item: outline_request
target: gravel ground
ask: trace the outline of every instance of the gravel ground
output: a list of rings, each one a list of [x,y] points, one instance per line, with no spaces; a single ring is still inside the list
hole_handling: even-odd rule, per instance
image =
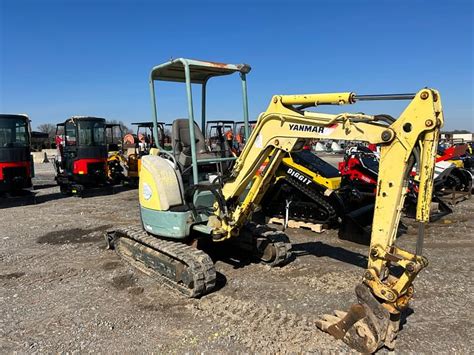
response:
[[[2,228],[0,235],[0,352],[131,352],[257,352],[284,353],[330,351],[349,351],[346,345],[319,331],[313,324],[318,315],[336,309],[346,309],[355,299],[353,288],[362,275],[366,262],[367,247],[336,239],[336,230],[318,234],[302,230],[292,230],[288,233],[294,245],[296,259],[285,267],[272,269],[265,266],[231,258],[216,260],[219,287],[217,291],[198,300],[187,299],[130,267],[111,251],[105,250],[101,232],[112,226],[139,224],[137,190],[131,190],[108,196],[86,198],[62,197],[54,185],[52,165],[43,164],[36,167],[38,204],[0,209]],[[472,265],[474,198],[456,206],[455,213],[429,226],[425,243],[425,255],[430,259],[430,266],[422,271],[415,283],[416,291],[407,320],[398,336],[398,352],[447,353],[468,353],[474,348],[472,332],[474,319],[472,314],[473,294]],[[414,251],[416,227],[408,221],[408,233],[400,238],[398,245]]]

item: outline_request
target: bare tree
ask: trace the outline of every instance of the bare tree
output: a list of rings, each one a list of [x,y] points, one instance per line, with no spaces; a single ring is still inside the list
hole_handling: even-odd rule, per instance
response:
[[[47,133],[49,138],[54,138],[56,130],[56,126],[54,124],[46,123],[44,124],[42,124],[37,127],[38,131],[45,133]]]

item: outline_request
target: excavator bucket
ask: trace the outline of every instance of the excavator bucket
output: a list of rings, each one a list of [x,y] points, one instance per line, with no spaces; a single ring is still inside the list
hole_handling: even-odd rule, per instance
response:
[[[359,284],[356,288],[358,303],[351,306],[348,312],[338,311],[336,310],[333,315],[324,314],[316,323],[317,327],[338,339],[343,341],[352,348],[362,353],[372,353],[383,346],[393,350],[395,343],[395,339],[397,335],[399,327],[399,315],[391,315],[372,294],[369,288],[363,284]]]

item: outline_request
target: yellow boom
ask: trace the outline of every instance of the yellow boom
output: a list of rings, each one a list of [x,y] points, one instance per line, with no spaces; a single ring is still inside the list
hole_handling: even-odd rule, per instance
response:
[[[354,93],[344,93],[274,96],[266,111],[260,117],[232,172],[232,180],[224,185],[222,192],[229,209],[225,214],[216,206],[216,216],[208,221],[213,230],[215,240],[223,240],[237,236],[252,212],[259,204],[285,154],[301,149],[307,139],[357,140],[382,145],[375,209],[369,253],[368,265],[361,284],[356,287],[358,304],[353,305],[347,313],[338,311],[332,316],[327,315],[317,324],[320,328],[341,339],[357,350],[363,352],[372,352],[384,345],[392,348],[397,333],[400,312],[406,308],[413,293],[413,280],[421,269],[427,265],[427,260],[421,255],[424,227],[429,218],[436,150],[440,129],[443,124],[443,114],[439,93],[432,89],[423,89],[413,96],[412,100],[397,120],[387,120],[384,115],[376,116],[356,113],[328,114],[305,111],[300,108],[325,104],[351,104],[358,100]],[[407,187],[407,178],[415,162],[420,174],[420,188],[416,217],[420,224],[420,233],[416,254],[400,249],[394,245]],[[403,268],[402,276],[391,275],[390,264],[396,264]],[[255,174],[266,158],[270,160],[261,174]],[[244,194],[250,183],[250,190]]]

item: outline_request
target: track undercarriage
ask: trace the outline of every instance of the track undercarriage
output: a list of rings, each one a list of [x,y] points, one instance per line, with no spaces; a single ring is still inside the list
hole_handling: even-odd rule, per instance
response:
[[[211,257],[203,251],[185,243],[160,239],[137,227],[126,227],[107,232],[105,236],[107,247],[115,250],[123,258],[133,266],[149,276],[180,292],[188,297],[198,297],[210,292],[216,287],[216,271]],[[287,236],[282,233],[264,226],[251,225],[243,232],[241,237],[225,242],[246,252],[251,252],[252,256],[262,262],[271,266],[277,266],[285,264],[291,258],[291,245]]]
[[[275,186],[276,194],[270,193],[273,198],[266,202],[264,209],[266,215],[286,219],[288,210],[288,219],[304,222],[319,224],[332,224],[337,221],[338,216],[335,204],[333,200],[314,189],[296,181],[286,181]]]

